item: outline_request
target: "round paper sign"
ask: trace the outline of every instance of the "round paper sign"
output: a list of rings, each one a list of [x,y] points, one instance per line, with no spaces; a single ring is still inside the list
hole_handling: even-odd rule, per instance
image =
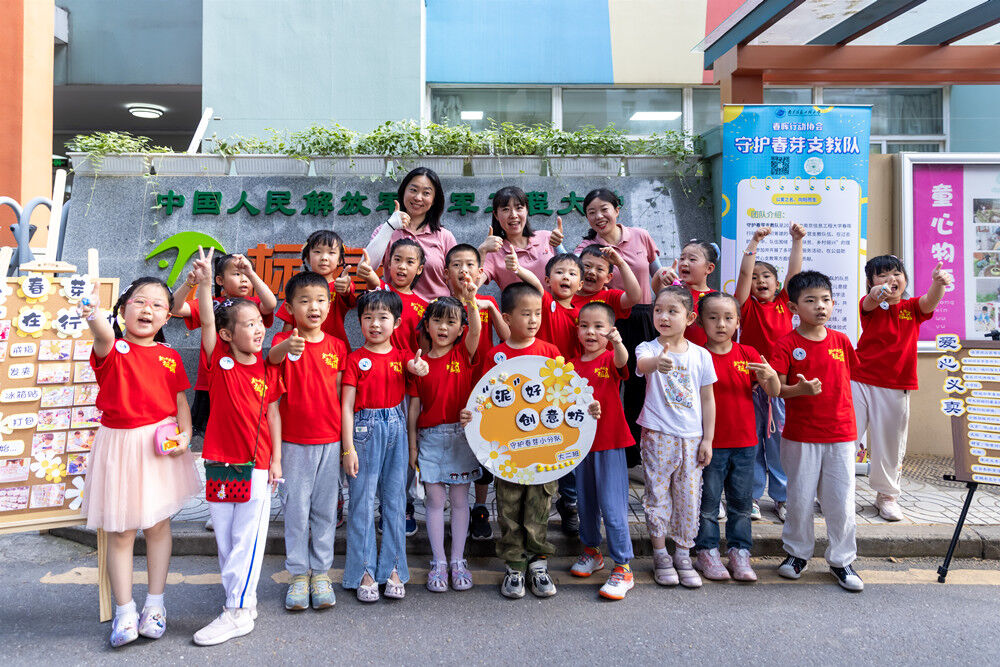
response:
[[[596,430],[596,421],[587,410],[593,399],[593,389],[560,357],[553,359],[534,355],[516,357],[499,363],[482,377],[471,393],[467,407],[472,413],[472,420],[465,428],[469,444],[483,466],[499,478],[518,484],[541,484],[558,479],[574,469],[590,451]]]

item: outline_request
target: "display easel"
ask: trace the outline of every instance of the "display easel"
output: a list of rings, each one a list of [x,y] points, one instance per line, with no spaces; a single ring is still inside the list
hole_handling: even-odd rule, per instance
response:
[[[78,510],[67,509],[64,500],[63,505],[44,511],[13,511],[0,522],[0,535],[27,531],[46,531],[53,528],[84,525],[87,518]],[[97,539],[99,620],[103,623],[112,619],[112,597],[107,567],[107,534],[102,530],[97,530]],[[107,304],[117,293],[118,279],[99,279],[98,254],[97,249],[89,249],[87,280]],[[75,274],[77,270],[75,266],[62,261],[35,261],[23,264],[18,268],[22,273],[49,274],[54,278],[56,274]],[[5,278],[12,255],[13,248],[1,248],[0,253],[0,267],[4,280],[0,287],[16,285],[16,279]],[[33,405],[37,400],[26,404],[13,403],[13,405]],[[35,361],[32,370],[40,364]],[[34,434],[34,427],[28,433]],[[38,341],[45,340],[39,336]],[[89,330],[84,335],[89,336]]]

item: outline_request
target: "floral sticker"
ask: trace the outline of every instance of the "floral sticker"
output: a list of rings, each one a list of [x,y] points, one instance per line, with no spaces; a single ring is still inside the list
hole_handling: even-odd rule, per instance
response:
[[[29,272],[29,273],[17,279],[18,286],[17,295],[24,298],[28,304],[33,304],[43,302],[47,300],[49,295],[55,292],[55,286],[50,282],[49,278],[42,274]]]
[[[22,307],[19,311],[15,326],[19,336],[26,337],[40,338],[46,328],[50,328],[50,316],[42,307],[34,307],[29,305]]]
[[[69,502],[69,509],[76,511],[80,509],[83,501],[85,481],[83,477],[72,477],[65,492],[65,497]]]
[[[93,292],[93,285],[86,277],[75,273],[74,275],[58,279],[62,287],[60,291],[63,296],[72,304],[78,303],[85,297]]]
[[[79,338],[87,327],[84,320],[80,315],[76,308],[62,308],[57,311],[56,316],[52,323],[52,327],[60,338]]]

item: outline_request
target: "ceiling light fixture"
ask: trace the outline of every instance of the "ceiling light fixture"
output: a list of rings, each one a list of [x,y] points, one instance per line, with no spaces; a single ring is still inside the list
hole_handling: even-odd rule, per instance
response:
[[[680,111],[639,111],[632,114],[629,121],[673,121],[679,119],[682,114]]]
[[[158,105],[147,103],[130,103],[126,105],[127,110],[135,117],[147,119],[156,119],[161,117],[167,108]]]

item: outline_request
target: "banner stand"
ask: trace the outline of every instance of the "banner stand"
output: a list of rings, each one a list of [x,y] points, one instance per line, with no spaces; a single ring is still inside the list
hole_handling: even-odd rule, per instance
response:
[[[967,482],[966,484],[968,491],[951,541],[943,563],[937,570],[939,583],[945,583],[949,567],[970,507],[975,492],[978,488],[979,482]],[[958,481],[955,475],[943,475],[945,481]]]

